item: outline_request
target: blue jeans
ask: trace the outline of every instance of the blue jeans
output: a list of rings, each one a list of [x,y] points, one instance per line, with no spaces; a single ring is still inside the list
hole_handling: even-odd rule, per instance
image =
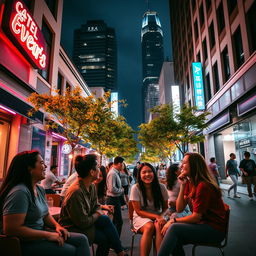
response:
[[[177,256],[186,256],[182,246],[186,244],[202,242],[207,242],[211,243],[216,242],[221,242],[224,238],[225,234],[222,232],[216,230],[210,226],[206,224],[197,224],[177,223],[173,223],[168,230],[164,237],[159,251],[157,256],[166,256],[170,255]]]
[[[99,256],[107,256],[109,252],[109,248],[113,248],[117,254],[123,250],[119,236],[115,226],[114,225],[108,216],[104,215],[103,215],[99,217],[95,223],[95,238],[94,243],[98,244],[96,255]]]
[[[113,197],[108,196],[106,200],[106,204],[109,205],[113,205],[114,207],[114,209],[113,222],[116,227],[118,233],[120,238],[123,222],[122,218],[121,205],[121,197],[123,196]]]
[[[29,241],[28,242],[22,241],[21,243],[21,247],[22,255],[25,256],[35,255],[40,256],[54,256],[58,255],[65,256],[90,256],[90,252],[88,240],[86,236],[82,234],[77,233],[73,233],[71,232],[69,237],[65,242],[63,246],[59,246],[56,242],[53,242],[45,240]]]

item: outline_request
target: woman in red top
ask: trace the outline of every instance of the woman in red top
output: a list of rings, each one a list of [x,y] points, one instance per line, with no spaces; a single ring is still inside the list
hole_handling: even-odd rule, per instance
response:
[[[168,221],[162,229],[162,233],[164,236],[158,256],[163,256],[172,255],[176,256],[185,255],[182,245],[201,242],[207,242],[211,243],[216,242],[220,242],[224,239],[225,215],[225,207],[222,198],[221,191],[216,182],[211,176],[209,172],[204,158],[199,153],[187,153],[183,159],[182,168],[182,172],[178,178],[181,184],[178,198],[176,202],[176,208],[178,212],[182,212],[187,204],[189,204],[192,212],[192,214],[188,216],[179,218],[175,218]]]

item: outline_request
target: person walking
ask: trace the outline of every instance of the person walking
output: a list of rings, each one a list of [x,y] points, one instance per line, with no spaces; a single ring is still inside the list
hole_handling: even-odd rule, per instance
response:
[[[248,195],[250,200],[253,200],[252,185],[254,186],[254,195],[256,198],[256,165],[254,161],[255,160],[250,159],[250,153],[246,151],[245,153],[244,151],[244,158],[240,163],[239,167],[243,175],[242,177],[245,184],[247,184]]]
[[[226,207],[223,202],[221,190],[209,173],[206,162],[200,154],[196,153],[186,153],[182,163],[182,171],[178,178],[179,182],[181,183],[179,195],[176,202],[176,207],[178,212],[183,211],[188,202],[193,213],[191,215],[184,217],[171,219],[166,223],[162,229],[162,233],[164,237],[159,251],[158,256],[177,255],[186,255],[183,249],[183,245],[187,244],[202,243],[220,243],[225,238],[225,225]]]
[[[122,186],[124,190],[124,201],[128,209],[129,197],[128,199],[129,185],[130,187],[129,174],[127,168],[125,164],[123,164],[123,168],[120,173],[120,175]],[[122,210],[123,210],[125,205],[122,205]]]
[[[114,163],[107,175],[107,191],[106,204],[109,205],[113,205],[114,207],[114,211],[113,222],[115,225],[117,229],[120,238],[123,222],[121,208],[121,202],[123,195],[124,190],[122,187],[122,185],[120,177],[120,173],[123,168],[123,166],[124,158],[118,156],[114,158]]]
[[[227,161],[225,170],[226,176],[227,178],[229,175],[233,183],[229,188],[228,191],[228,196],[230,199],[230,192],[233,188],[234,190],[234,198],[239,198],[241,197],[237,194],[238,176],[241,174],[239,174],[237,161],[234,159],[236,159],[236,155],[233,153],[230,154],[230,159]]]
[[[220,183],[219,181],[220,175],[218,169],[218,167],[216,163],[216,159],[217,158],[214,157],[210,158],[210,164],[208,165],[210,173],[212,176],[216,181],[216,182],[218,185],[219,187]]]

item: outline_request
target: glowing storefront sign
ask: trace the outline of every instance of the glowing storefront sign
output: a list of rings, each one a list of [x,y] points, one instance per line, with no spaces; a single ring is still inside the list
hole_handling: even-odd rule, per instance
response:
[[[12,0],[14,1],[6,1],[6,5],[4,13],[3,24],[3,28],[6,33],[11,40],[17,47],[28,59],[32,65],[36,68],[42,69],[46,68],[47,63],[46,44],[43,35],[26,6],[22,1]]]
[[[196,62],[192,63],[192,70],[194,86],[194,101],[196,107],[197,105],[198,110],[205,110],[205,104],[204,89],[202,71],[202,66],[200,62]]]

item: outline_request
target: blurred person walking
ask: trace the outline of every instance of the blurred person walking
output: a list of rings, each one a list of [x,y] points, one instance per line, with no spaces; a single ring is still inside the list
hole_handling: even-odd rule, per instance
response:
[[[219,181],[220,175],[218,169],[218,167],[216,163],[216,159],[217,158],[214,157],[210,158],[210,164],[208,165],[210,173],[212,176],[216,181],[216,182],[218,185],[219,187],[220,183]]]
[[[236,155],[233,153],[230,154],[230,159],[227,161],[225,170],[226,176],[227,178],[229,175],[233,183],[229,188],[228,191],[228,197],[230,197],[230,192],[233,188],[234,190],[234,198],[239,198],[241,197],[237,194],[238,176],[240,176],[238,169],[238,165],[236,160]]]

